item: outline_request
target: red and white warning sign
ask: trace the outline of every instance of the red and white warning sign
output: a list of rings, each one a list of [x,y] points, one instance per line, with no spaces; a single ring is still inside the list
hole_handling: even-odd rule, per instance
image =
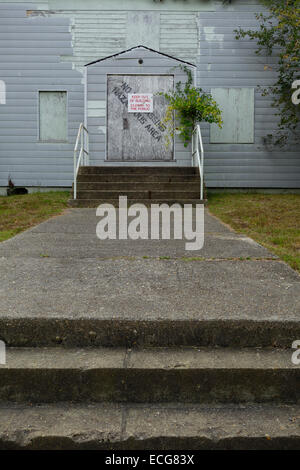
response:
[[[153,111],[153,94],[149,93],[145,93],[141,94],[128,94],[128,112],[131,113],[139,112],[144,113],[152,113]]]

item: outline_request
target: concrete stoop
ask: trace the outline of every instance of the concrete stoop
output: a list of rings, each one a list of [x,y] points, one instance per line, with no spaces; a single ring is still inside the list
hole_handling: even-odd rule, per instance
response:
[[[192,405],[182,403],[153,405],[149,404],[119,404],[105,403],[82,404],[56,403],[37,406],[24,405],[2,404],[0,408],[0,450],[59,450],[63,449],[98,450],[226,450],[282,449],[287,450],[299,449],[300,437],[299,417],[300,413],[300,406],[292,405]]]
[[[200,403],[228,403],[267,402],[294,403],[298,401],[300,378],[300,368],[291,362],[291,354],[289,350],[251,348],[242,350],[226,348],[150,348],[146,349],[104,348],[71,349],[55,348],[9,348],[7,354],[7,366],[0,367],[0,400],[6,401],[40,403],[63,401],[82,402],[86,401],[99,402],[123,402],[146,403],[173,402]]]
[[[106,318],[101,318],[100,313],[91,315],[89,317],[73,318],[69,316],[34,316],[0,317],[0,323],[1,339],[5,341],[7,346],[19,348],[50,347],[62,346],[67,348],[114,347],[140,348],[165,347],[185,347],[236,348],[275,348],[290,349],[294,340],[300,337],[300,324],[297,320],[259,319],[252,320],[244,318],[213,318],[201,319],[187,318],[189,313],[187,311],[186,318],[172,319],[149,318],[144,320],[116,317]]]
[[[94,209],[68,209],[66,213],[0,244],[1,287],[0,292],[0,339],[6,343],[6,365],[0,365],[0,449],[174,449],[300,449],[300,366],[292,363],[292,343],[300,338],[300,279],[298,274],[253,240],[232,231],[205,212],[205,246],[197,253],[186,251],[182,240],[98,240],[95,234],[98,221]],[[101,177],[110,175],[108,168]]]
[[[235,348],[196,347],[150,348],[69,348],[55,347],[33,348],[7,348],[7,365],[0,366],[0,449],[225,449],[300,449],[300,407],[299,400],[300,368],[291,363],[291,350],[274,348]]]
[[[119,196],[126,195],[128,199],[128,204],[142,203],[147,206],[154,203],[167,203],[170,205],[174,203],[187,204],[195,204],[205,201],[200,201],[200,179],[198,169],[190,167],[115,167],[89,166],[91,167],[80,167],[77,179],[77,198],[69,200],[69,205],[73,207],[96,207],[102,203],[108,203],[112,204],[117,208],[119,204]]]

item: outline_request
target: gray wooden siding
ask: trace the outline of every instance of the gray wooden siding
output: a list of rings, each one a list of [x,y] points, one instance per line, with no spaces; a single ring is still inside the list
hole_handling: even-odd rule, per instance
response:
[[[82,71],[84,65],[96,59],[108,56],[126,48],[127,18],[127,12],[121,11],[91,11],[73,11],[71,12],[62,10],[56,13],[56,16],[71,17],[72,27],[71,27],[73,50],[71,54],[64,54],[61,59],[67,62],[71,62],[78,70]]]
[[[231,5],[224,6],[222,0],[202,0],[152,2],[154,0],[128,0],[120,2],[108,0],[42,0],[35,2],[0,0],[0,78],[7,83],[7,104],[0,107],[0,186],[7,185],[8,175],[19,185],[64,186],[72,183],[73,147],[78,126],[84,116],[82,71],[85,63],[123,50],[134,43],[135,37],[130,27],[135,12],[139,15],[138,26],[136,30],[136,39],[139,43],[144,12],[159,22],[159,39],[150,26],[144,44],[182,59],[197,63],[197,84],[209,91],[213,88],[248,88],[274,83],[274,72],[264,69],[264,65],[274,63],[274,59],[255,56],[255,43],[248,40],[236,41],[233,30],[239,26],[246,28],[257,28],[254,13],[263,9],[257,0],[233,0]],[[204,141],[206,154],[205,171],[207,187],[257,187],[300,188],[300,150],[294,146],[284,150],[273,150],[264,144],[263,137],[276,131],[276,121],[270,98],[261,96],[256,89],[254,105],[254,144],[210,144],[210,130],[208,125],[203,126]],[[38,90],[64,90],[68,92],[68,130],[69,142],[65,144],[38,143]],[[88,111],[93,132],[97,129],[98,134],[94,136],[92,159],[96,162],[105,139],[105,129],[102,104],[96,103],[106,99],[96,84],[91,84],[90,107]],[[179,165],[188,164],[188,153],[179,140],[176,144]],[[150,63],[145,73],[155,73],[155,67]],[[133,67],[132,73],[137,73],[138,69]]]
[[[200,52],[199,34],[198,25],[198,12],[180,12],[162,12],[160,16],[161,27],[160,30],[160,51],[183,60],[193,63],[196,63],[198,57]]]
[[[221,1],[216,2],[216,9],[215,13],[203,12],[197,16],[200,35],[200,52],[197,62],[197,77],[198,85],[209,91],[213,88],[255,87],[254,118],[254,144],[211,144],[209,126],[204,126],[205,164],[206,183],[208,187],[291,188],[300,188],[300,150],[292,145],[286,149],[270,149],[264,143],[263,137],[277,131],[275,111],[271,106],[271,97],[262,97],[256,86],[273,85],[275,77],[274,72],[264,69],[266,64],[273,65],[276,59],[257,56],[255,52],[256,46],[254,42],[247,40],[237,41],[233,30],[241,26],[247,29],[254,28],[258,26],[254,13],[262,9],[258,1],[234,1],[231,6],[225,7]]]
[[[6,105],[0,105],[0,186],[6,186],[10,176],[16,185],[29,186],[70,186],[72,182],[72,169],[73,161],[72,152],[79,124],[83,119],[84,95],[81,74],[72,69],[72,63],[62,63],[59,56],[72,53],[70,26],[69,18],[55,17],[48,18],[38,17],[30,17],[26,16],[26,10],[36,8],[35,4],[28,3],[24,4],[0,3],[0,78],[5,81],[7,90]],[[39,142],[39,90],[44,91],[68,91],[68,143],[49,143]]]

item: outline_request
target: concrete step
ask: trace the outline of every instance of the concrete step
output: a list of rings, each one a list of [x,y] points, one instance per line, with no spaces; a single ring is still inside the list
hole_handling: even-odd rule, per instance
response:
[[[78,195],[82,191],[119,191],[128,192],[132,193],[133,191],[147,193],[155,191],[173,192],[178,191],[180,192],[188,190],[188,191],[195,192],[199,195],[200,187],[199,181],[193,182],[149,182],[141,181],[137,182],[133,181],[125,182],[120,182],[116,181],[110,182],[84,182],[78,181],[77,186]]]
[[[152,203],[161,203],[165,202],[169,204],[176,202],[183,204],[194,204],[199,203],[199,194],[200,194],[198,169],[190,167],[128,167],[124,166],[116,167],[97,167],[81,167],[79,172],[77,182],[78,182],[77,201],[70,199],[69,204],[73,207],[96,207],[102,203],[109,203],[118,208],[120,195],[127,195],[130,205],[139,202],[148,206]]]
[[[172,402],[203,403],[298,403],[300,398],[300,367],[291,363],[291,350],[272,349],[182,348],[151,348],[147,349],[101,348],[70,349],[62,348],[7,348],[6,365],[0,366],[0,401],[41,403],[65,401],[80,402],[120,402],[149,403]]]
[[[145,206],[149,206],[152,204],[162,204],[164,203],[170,205],[177,203],[181,204],[182,206],[185,204],[191,204],[195,206],[197,204],[202,204],[206,203],[206,200],[201,200],[198,198],[191,199],[177,198],[151,198],[153,199],[145,198],[128,198],[127,203],[128,207],[133,204],[140,203],[144,204]],[[113,205],[118,208],[119,204],[119,195],[128,195],[128,191],[126,191],[126,194],[117,193],[117,198],[104,198],[100,199],[98,198],[82,199],[78,198],[75,200],[71,198],[68,202],[69,206],[74,207],[85,207],[96,208],[101,204],[108,203]]]
[[[157,173],[153,174],[149,173],[116,173],[106,173],[101,174],[79,174],[77,178],[77,182],[86,182],[90,183],[97,182],[136,182],[184,182],[189,183],[195,182],[199,184],[200,179],[198,174],[165,174]]]
[[[79,175],[86,174],[138,174],[140,173],[152,175],[154,174],[175,175],[194,175],[199,173],[198,168],[194,167],[186,167],[164,166],[151,167],[141,166],[126,166],[121,163],[119,164],[123,166],[81,166],[79,170]]]
[[[292,405],[249,405],[239,406],[234,404],[213,406],[193,405],[180,403],[153,405],[146,403],[140,405],[132,404],[123,405],[109,404],[81,404],[60,403],[35,406],[6,404],[0,406],[0,450],[69,450],[73,449],[92,450],[187,450],[215,450],[219,449],[232,450],[300,450],[300,406]],[[194,464],[199,463],[194,456]]]
[[[168,190],[164,191],[154,190],[126,190],[122,192],[122,190],[111,190],[79,190],[77,193],[77,198],[80,199],[117,199],[121,195],[127,195],[128,199],[176,199],[195,199],[199,198],[199,190],[189,190],[185,191],[181,190]]]
[[[61,314],[54,315],[46,314],[38,316],[20,315],[14,317],[0,317],[0,338],[9,346],[16,347],[58,347],[62,345],[68,347],[176,347],[187,346],[210,347],[231,347],[236,348],[251,347],[267,347],[290,348],[294,340],[300,337],[300,322],[295,320],[251,320],[246,318],[234,319],[219,318],[213,319],[149,319],[142,320],[121,318],[121,316],[114,318],[107,318],[106,312],[100,314],[100,310],[93,315],[86,317],[71,318]]]

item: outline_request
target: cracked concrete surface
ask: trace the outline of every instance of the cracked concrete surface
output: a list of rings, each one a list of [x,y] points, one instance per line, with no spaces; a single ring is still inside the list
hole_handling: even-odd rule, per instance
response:
[[[121,405],[117,404],[74,404],[63,403],[33,407],[22,405],[1,405],[0,410],[1,431],[0,436],[0,450],[19,449],[85,449],[122,450],[146,449],[153,450],[166,449],[170,450],[203,449],[299,449],[299,423],[300,407],[291,405],[256,405],[250,406],[232,405],[212,406],[192,405],[179,403],[158,405],[132,404]]]

